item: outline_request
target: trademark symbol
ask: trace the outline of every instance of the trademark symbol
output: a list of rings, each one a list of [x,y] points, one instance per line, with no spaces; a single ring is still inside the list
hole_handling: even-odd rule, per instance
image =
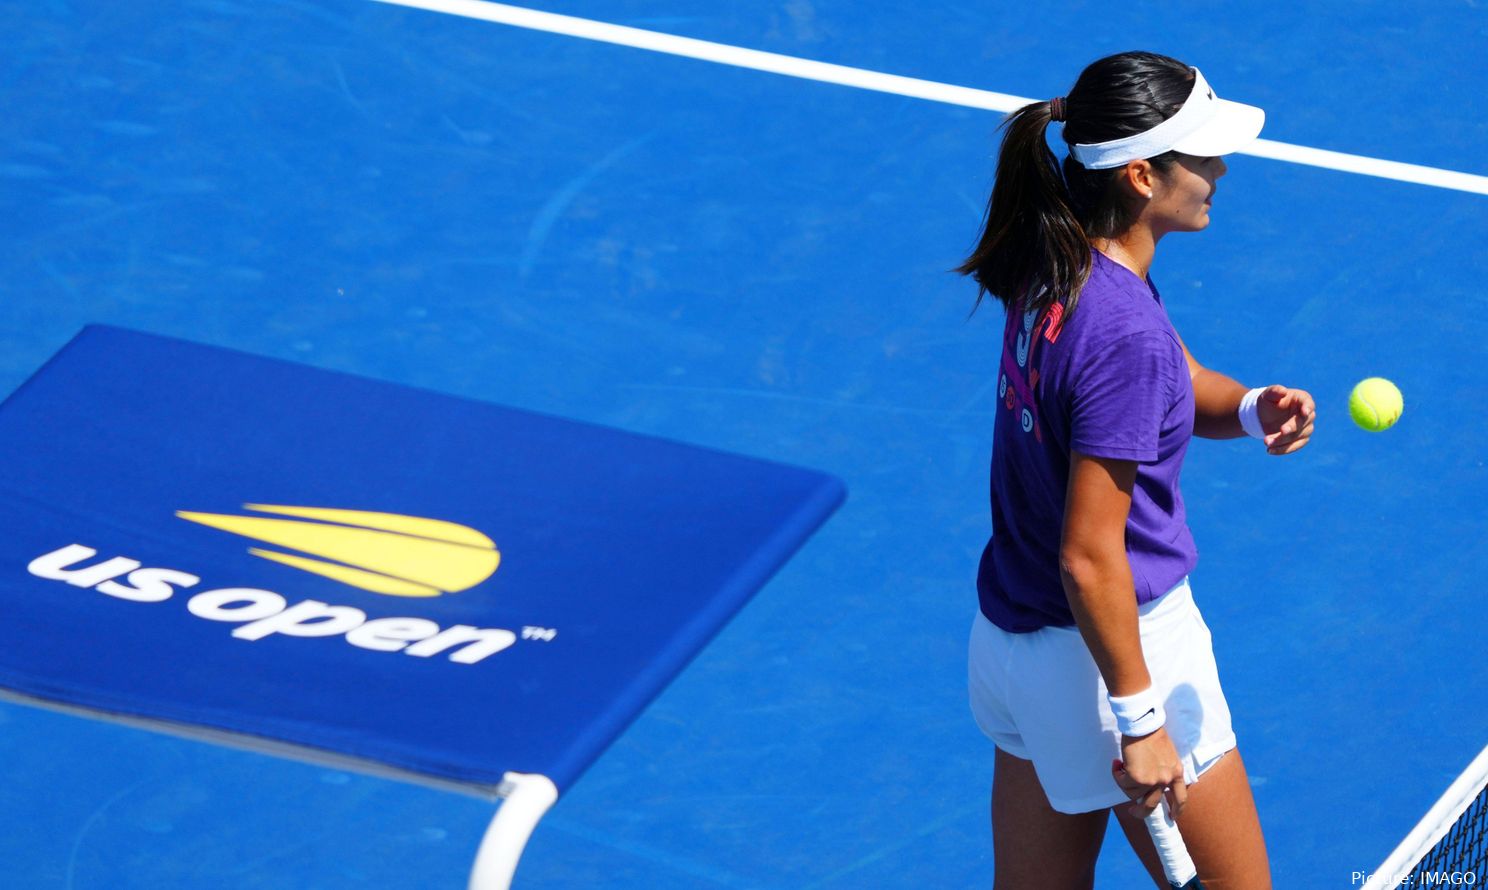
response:
[[[524,626],[522,629],[522,639],[544,642],[551,642],[556,636],[558,632],[554,629],[531,626]]]

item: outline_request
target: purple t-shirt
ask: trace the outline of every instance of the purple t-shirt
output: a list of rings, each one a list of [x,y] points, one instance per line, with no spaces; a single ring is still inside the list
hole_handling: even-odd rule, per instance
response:
[[[1038,319],[1031,313],[1008,313],[999,377],[991,476],[992,537],[984,551],[978,575],[979,606],[989,620],[1006,631],[1018,633],[1075,624],[1061,581],[1058,561],[1072,449],[1091,456],[1137,461],[1138,468],[1126,531],[1126,545],[1139,605],[1156,599],[1178,583],[1198,560],[1179,488],[1181,465],[1194,429],[1194,401],[1189,371],[1178,339],[1154,285],[1095,250],[1093,268],[1072,315],[1062,323],[1058,310]]]

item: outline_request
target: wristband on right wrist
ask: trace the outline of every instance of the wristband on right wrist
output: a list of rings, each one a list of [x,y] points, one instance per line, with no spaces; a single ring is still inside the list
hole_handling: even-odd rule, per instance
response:
[[[1135,738],[1151,734],[1164,726],[1166,717],[1162,697],[1154,685],[1144,691],[1126,696],[1108,696],[1108,702],[1116,719],[1118,728],[1122,735]]]

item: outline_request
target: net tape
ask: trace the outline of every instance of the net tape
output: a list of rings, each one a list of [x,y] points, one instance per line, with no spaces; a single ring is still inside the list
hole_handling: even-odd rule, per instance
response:
[[[1484,748],[1387,860],[1378,868],[1365,885],[1365,890],[1405,887],[1476,885],[1488,884],[1488,748]]]
[[[1431,886],[1430,879],[1450,874],[1473,875],[1479,885],[1488,880],[1488,788],[1484,788],[1443,837],[1413,868],[1411,886]]]

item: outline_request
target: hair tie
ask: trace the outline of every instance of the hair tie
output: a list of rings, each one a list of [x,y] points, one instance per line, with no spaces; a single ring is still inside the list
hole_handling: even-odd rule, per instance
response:
[[[1051,120],[1055,122],[1062,122],[1066,120],[1066,101],[1065,97],[1057,97],[1049,101],[1050,108]]]

